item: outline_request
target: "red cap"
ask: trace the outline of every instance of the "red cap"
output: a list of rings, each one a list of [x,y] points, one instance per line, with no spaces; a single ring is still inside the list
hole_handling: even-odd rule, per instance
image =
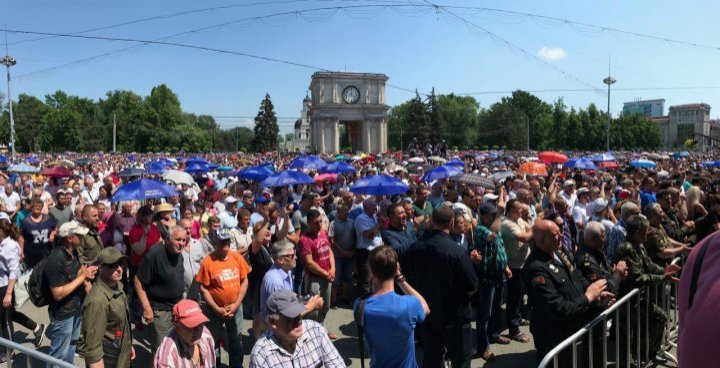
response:
[[[630,192],[626,190],[621,190],[618,196],[619,196],[620,199],[624,199],[629,198],[630,194]]]
[[[173,308],[172,314],[173,316],[173,321],[181,323],[184,326],[188,328],[194,328],[210,320],[203,314],[201,309],[197,302],[188,299],[184,299],[177,303]]]
[[[214,183],[212,180],[208,180],[206,183],[207,187],[214,187],[215,184]]]

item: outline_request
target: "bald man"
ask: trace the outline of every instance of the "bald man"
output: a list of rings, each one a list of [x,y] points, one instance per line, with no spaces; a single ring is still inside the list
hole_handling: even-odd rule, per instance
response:
[[[551,349],[589,322],[600,310],[600,304],[596,302],[603,298],[614,298],[612,294],[606,291],[607,281],[603,279],[590,284],[571,263],[561,244],[562,234],[559,228],[554,222],[547,220],[539,220],[533,228],[533,238],[535,245],[522,270],[522,274],[533,307],[530,323],[530,329],[537,352],[538,364]],[[559,356],[560,367],[573,366],[572,357],[572,349],[565,349]]]

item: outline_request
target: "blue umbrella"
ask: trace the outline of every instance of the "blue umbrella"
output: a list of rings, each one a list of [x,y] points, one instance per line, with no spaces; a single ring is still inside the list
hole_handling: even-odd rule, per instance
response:
[[[27,162],[31,164],[39,164],[40,161],[38,157],[36,156],[31,156],[26,159]]]
[[[452,166],[461,167],[461,168],[465,166],[465,163],[462,161],[458,159],[452,159],[445,164],[445,166]]]
[[[689,157],[690,155],[691,154],[687,151],[685,151],[675,152],[674,156],[676,159],[679,158]]]
[[[5,156],[1,154],[0,155],[0,162],[7,162],[8,160],[9,159]]]
[[[115,202],[137,200],[144,200],[154,198],[160,198],[173,196],[178,194],[174,188],[160,181],[147,179],[141,179],[120,186],[111,198],[111,202]]]
[[[250,167],[247,167],[240,170],[234,174],[234,175],[247,180],[263,181],[264,180],[275,173],[266,166],[254,166]]]
[[[129,155],[128,154],[127,159],[130,161],[134,162],[136,160],[135,155],[131,155],[133,154]]]
[[[186,166],[185,171],[185,172],[192,173],[202,173],[211,171],[207,164],[204,164],[197,162],[193,163],[190,163],[192,164]]]
[[[117,175],[120,177],[124,177],[141,176],[147,173],[144,169],[143,169],[135,167],[129,167],[131,168],[126,168],[120,171]]]
[[[287,166],[291,169],[320,169],[326,165],[324,160],[317,156],[309,155],[303,155],[305,156],[300,156],[296,158]]]
[[[461,175],[463,173],[462,168],[455,166],[449,166],[443,165],[429,170],[422,176],[421,181],[424,182],[431,182],[436,180],[449,178],[455,176]]]
[[[146,164],[146,169],[147,173],[153,175],[162,173],[166,169],[166,165],[164,161],[151,161]]]
[[[615,161],[615,158],[613,154],[609,152],[605,153],[599,153],[595,154],[589,158],[593,161],[598,162],[612,161]]]
[[[377,196],[384,195],[389,196],[406,193],[409,187],[399,179],[397,178],[385,175],[374,175],[359,179],[350,189],[351,192],[358,194],[373,195]]]
[[[209,167],[210,163],[207,160],[197,157],[191,157],[185,161],[185,165],[188,166],[194,164],[201,164],[208,165]]]
[[[720,161],[707,161],[701,163],[701,166],[706,167],[720,167]]]
[[[282,187],[295,185],[300,184],[314,184],[314,180],[308,175],[298,171],[285,170],[278,173],[270,176],[263,180],[261,184],[262,187]]]
[[[231,166],[221,165],[221,166],[216,167],[217,171],[223,172],[226,172],[233,171],[233,168]]]
[[[322,168],[320,171],[324,173],[330,173],[343,174],[348,173],[355,174],[357,170],[345,162],[341,161],[338,161],[331,164],[329,164]]]
[[[596,166],[591,159],[585,158],[574,158],[570,160],[564,165],[564,166],[568,168],[588,170],[597,170]]]
[[[217,164],[213,163],[208,163],[207,166],[212,170],[216,170],[219,166]]]
[[[15,165],[11,165],[8,169],[9,172],[22,173],[36,173],[40,171],[39,168],[23,163],[22,163]]]
[[[646,159],[637,159],[639,160],[634,160],[630,162],[631,166],[638,168],[653,168],[657,165],[654,162]]]

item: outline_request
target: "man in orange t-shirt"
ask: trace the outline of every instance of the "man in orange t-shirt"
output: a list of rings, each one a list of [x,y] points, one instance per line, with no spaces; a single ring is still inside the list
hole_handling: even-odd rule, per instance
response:
[[[217,366],[220,366],[220,355],[218,337],[222,335],[222,327],[224,326],[228,336],[226,347],[229,355],[229,367],[242,367],[243,358],[242,341],[243,314],[241,306],[248,287],[248,276],[250,268],[245,260],[239,253],[230,251],[230,232],[226,229],[219,229],[210,233],[209,238],[216,250],[202,260],[196,279],[200,285],[200,291],[207,304],[205,314],[209,318],[208,327],[215,340]]]

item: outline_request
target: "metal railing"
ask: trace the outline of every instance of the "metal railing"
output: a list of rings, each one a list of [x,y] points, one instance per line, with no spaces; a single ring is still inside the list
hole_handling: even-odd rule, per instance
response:
[[[677,308],[678,282],[664,282],[659,285],[632,290],[579,330],[549,351],[539,364],[539,368],[566,366],[578,367],[580,361],[587,359],[587,366],[591,368],[608,367],[608,337],[613,334],[614,348],[614,367],[631,367],[631,362],[640,367],[647,367],[652,357],[649,357],[650,343],[651,310],[654,304],[660,306],[667,318],[659,354],[678,366],[678,361],[671,351],[677,348],[677,338],[678,312]],[[602,339],[602,352],[593,351],[596,347],[593,340],[598,337]],[[561,359],[560,355],[572,348],[571,364],[567,361],[569,357],[565,356]],[[673,259],[672,264],[682,265],[682,257]],[[595,357],[599,353],[602,357]]]
[[[42,362],[44,366],[49,367],[70,368],[74,368],[74,365],[58,359],[34,349],[21,345],[9,340],[0,337],[0,346],[5,347],[7,360],[6,362],[7,368],[11,368],[13,364],[13,351],[19,352],[25,355],[26,362],[24,367],[32,367],[32,361],[37,361]]]

